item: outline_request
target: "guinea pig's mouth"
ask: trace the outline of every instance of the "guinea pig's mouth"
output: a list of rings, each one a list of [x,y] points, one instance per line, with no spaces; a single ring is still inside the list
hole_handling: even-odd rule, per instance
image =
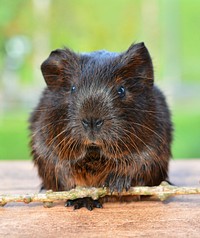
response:
[[[104,144],[103,142],[96,140],[97,141],[92,141],[88,139],[87,139],[85,140],[84,141],[84,145],[86,150],[89,151],[97,151],[101,152],[101,154],[111,159],[114,158],[123,156],[124,154],[128,154],[130,153],[123,148],[124,147],[119,147],[119,145],[117,144],[112,144],[112,146],[109,146],[109,144]]]
[[[93,142],[89,145],[92,147],[98,147],[98,145],[94,142]]]
[[[100,149],[100,146],[97,144],[93,142],[87,145],[88,150],[89,149],[95,149],[93,150],[97,149]]]
[[[85,139],[83,142],[83,144],[87,147],[100,147],[100,142],[96,141],[98,140],[93,140]]]

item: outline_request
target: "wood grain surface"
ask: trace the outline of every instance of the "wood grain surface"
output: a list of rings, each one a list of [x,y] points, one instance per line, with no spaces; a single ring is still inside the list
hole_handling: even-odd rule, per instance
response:
[[[81,237],[170,237],[200,237],[200,195],[186,195],[172,198],[164,203],[157,201],[143,201],[128,203],[110,203],[104,204],[104,209],[96,209],[90,212],[84,208],[75,211],[71,208],[64,208],[64,202],[56,203],[53,208],[44,208],[41,203],[33,203],[26,205],[22,203],[12,203],[0,208],[0,237]],[[0,194],[11,193],[21,193],[38,192],[40,185],[40,181],[34,168],[31,162],[27,161],[6,162],[2,161],[0,164]],[[176,161],[171,161],[170,168],[170,181],[181,186],[200,186],[200,160],[178,160]]]

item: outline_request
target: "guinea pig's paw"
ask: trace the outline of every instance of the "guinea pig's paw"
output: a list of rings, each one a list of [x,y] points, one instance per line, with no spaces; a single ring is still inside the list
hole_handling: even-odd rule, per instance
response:
[[[124,188],[127,192],[130,189],[131,185],[131,180],[130,176],[124,175],[117,175],[113,173],[110,173],[107,178],[105,182],[105,186],[109,188],[112,194],[114,191],[118,191],[116,192],[121,193],[123,190]]]
[[[73,206],[74,208],[74,210],[79,209],[83,207],[86,207],[89,211],[93,210],[93,208],[102,208],[102,204],[97,200],[93,200],[93,199],[89,197],[84,197],[86,198],[80,198],[72,200],[67,200],[66,204],[65,202],[65,207]]]

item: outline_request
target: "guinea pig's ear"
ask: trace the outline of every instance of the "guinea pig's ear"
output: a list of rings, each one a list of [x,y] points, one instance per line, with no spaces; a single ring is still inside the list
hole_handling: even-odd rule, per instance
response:
[[[41,68],[42,73],[45,80],[49,88],[52,89],[60,87],[67,87],[70,83],[70,79],[75,75],[75,71],[77,71],[78,67],[77,65],[78,57],[76,54],[68,49],[60,50],[62,49],[58,49],[56,50],[51,52],[50,56],[42,63]]]
[[[149,53],[147,49],[144,44],[145,43],[137,43],[139,44],[134,44],[130,46],[128,50],[120,55],[120,69],[119,69],[117,74],[119,74],[121,78],[132,78],[137,79],[144,83],[148,85],[153,85],[153,67],[151,58]]]

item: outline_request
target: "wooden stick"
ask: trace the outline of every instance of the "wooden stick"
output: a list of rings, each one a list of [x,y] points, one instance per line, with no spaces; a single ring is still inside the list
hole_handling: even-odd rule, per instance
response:
[[[50,190],[45,193],[35,193],[23,195],[17,194],[10,194],[0,195],[0,206],[3,206],[10,202],[22,202],[26,203],[35,202],[43,202],[45,207],[52,207],[53,202],[61,200],[73,200],[78,198],[89,197],[95,200],[101,197],[113,195],[119,195],[117,192],[111,193],[108,188],[83,187],[77,187],[69,191],[58,192],[54,192]],[[162,201],[167,199],[172,196],[179,195],[196,194],[200,194],[200,187],[181,187],[169,185],[167,182],[162,182],[159,186],[155,186],[151,187],[145,186],[131,187],[128,191],[124,191],[119,196],[136,195],[152,195],[158,198]]]

